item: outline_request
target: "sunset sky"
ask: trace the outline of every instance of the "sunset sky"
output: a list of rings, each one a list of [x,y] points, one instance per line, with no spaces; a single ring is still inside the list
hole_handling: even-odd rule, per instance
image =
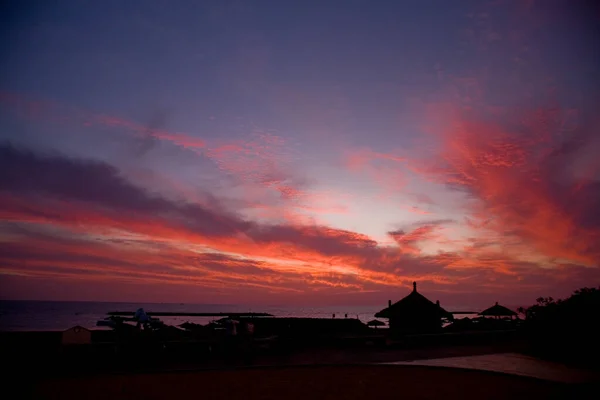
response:
[[[402,298],[416,280],[423,295],[450,305],[486,306],[493,302],[528,305],[540,296],[564,297],[579,287],[600,285],[600,8],[592,1],[461,1],[425,0],[263,1],[64,0],[3,2],[0,48],[0,299],[141,301],[237,304],[375,305]]]

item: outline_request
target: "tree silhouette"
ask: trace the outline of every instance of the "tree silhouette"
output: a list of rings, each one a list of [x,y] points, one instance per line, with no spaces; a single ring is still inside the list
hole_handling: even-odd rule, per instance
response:
[[[534,350],[545,355],[557,358],[568,358],[574,361],[591,361],[600,355],[600,327],[596,321],[600,315],[600,288],[581,288],[573,293],[569,298],[562,300],[555,300],[550,297],[541,297],[536,300],[536,304],[524,310],[518,310],[526,314],[525,330],[529,337]]]

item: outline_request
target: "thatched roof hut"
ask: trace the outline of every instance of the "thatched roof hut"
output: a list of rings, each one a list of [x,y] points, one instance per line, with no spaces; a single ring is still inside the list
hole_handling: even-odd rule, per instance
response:
[[[441,329],[442,318],[452,319],[452,314],[443,309],[440,305],[438,300],[435,304],[417,291],[417,283],[413,281],[413,291],[408,295],[394,304],[389,301],[389,306],[375,314],[375,318],[388,318],[390,329],[399,331],[419,333],[431,332]]]
[[[389,318],[393,315],[412,314],[432,314],[442,318],[444,317],[451,318],[452,314],[443,309],[440,305],[438,300],[435,304],[417,291],[417,283],[413,281],[413,290],[410,294],[393,304],[389,301],[389,306],[375,314],[375,318]]]

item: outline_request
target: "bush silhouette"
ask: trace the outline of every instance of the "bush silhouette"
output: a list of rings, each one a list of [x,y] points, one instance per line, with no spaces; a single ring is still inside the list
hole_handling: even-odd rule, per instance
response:
[[[573,362],[592,363],[600,354],[600,320],[600,288],[582,288],[574,292],[569,298],[562,300],[555,300],[550,297],[537,299],[537,304],[521,311],[525,313],[526,319],[524,327],[532,350],[539,355]]]

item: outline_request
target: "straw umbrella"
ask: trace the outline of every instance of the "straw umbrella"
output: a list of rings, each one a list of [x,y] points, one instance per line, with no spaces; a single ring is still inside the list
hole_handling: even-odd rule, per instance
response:
[[[499,305],[497,301],[496,304],[493,306],[485,310],[478,314],[485,317],[490,316],[497,318],[502,317],[510,317],[511,319],[515,316],[517,316],[517,313],[511,310],[506,307]]]
[[[367,326],[371,327],[375,327],[376,329],[381,326],[384,326],[387,325],[383,322],[375,319],[370,321],[367,324]]]

